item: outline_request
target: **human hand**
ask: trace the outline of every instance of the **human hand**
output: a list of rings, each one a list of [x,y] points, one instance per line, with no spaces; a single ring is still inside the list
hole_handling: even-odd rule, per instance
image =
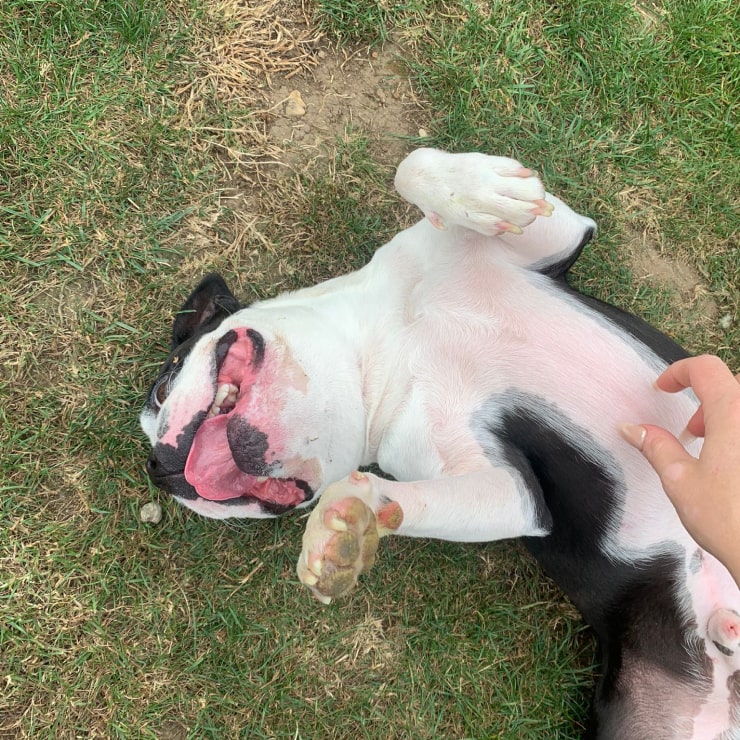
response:
[[[740,586],[740,374],[735,378],[727,366],[717,357],[706,355],[679,361],[668,367],[656,381],[656,387],[667,392],[677,392],[689,387],[693,389],[701,405],[688,422],[687,430],[694,435],[706,437],[698,459],[691,456],[674,436],[658,426],[625,424],[620,428],[623,437],[641,452],[655,469],[683,524],[698,544],[723,562]]]

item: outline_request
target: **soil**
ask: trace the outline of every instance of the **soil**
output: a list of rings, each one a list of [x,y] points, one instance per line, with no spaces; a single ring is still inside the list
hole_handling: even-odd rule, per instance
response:
[[[388,43],[382,50],[360,52],[348,57],[323,51],[318,52],[319,62],[313,71],[287,81],[272,92],[272,107],[266,111],[272,118],[266,129],[271,142],[285,153],[285,163],[293,165],[327,152],[349,127],[360,129],[382,144],[383,159],[390,164],[400,160],[410,146],[403,139],[419,135],[418,120],[421,116],[421,108],[415,96],[408,78],[404,73],[401,52],[397,46]]]

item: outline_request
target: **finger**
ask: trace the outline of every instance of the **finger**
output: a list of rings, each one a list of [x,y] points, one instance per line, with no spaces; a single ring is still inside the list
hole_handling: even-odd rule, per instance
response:
[[[620,432],[625,440],[641,452],[656,471],[666,492],[673,501],[679,498],[686,487],[686,482],[692,473],[697,461],[690,455],[686,451],[679,441],[671,434],[662,428],[651,425],[644,425],[622,424],[620,428]]]
[[[710,355],[703,355],[677,361],[668,367],[656,380],[657,387],[666,392],[677,392],[691,387],[702,403],[710,403],[728,393],[739,393],[738,383],[730,370],[718,357]]]
[[[703,437],[705,433],[705,429],[703,408],[700,406],[691,418],[687,424],[687,430],[695,437]]]
[[[705,437],[705,424],[703,407],[700,405],[687,424],[686,429],[694,437]],[[740,391],[740,372],[735,377]],[[721,405],[718,410],[722,413],[724,412],[725,406]],[[738,398],[740,398],[740,393],[738,393]]]

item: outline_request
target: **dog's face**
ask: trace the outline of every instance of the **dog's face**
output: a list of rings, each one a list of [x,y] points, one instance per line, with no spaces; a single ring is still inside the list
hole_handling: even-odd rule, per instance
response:
[[[357,466],[364,434],[357,421],[362,418],[361,403],[350,390],[359,387],[357,379],[340,372],[341,386],[328,387],[325,374],[316,370],[327,349],[322,346],[322,333],[311,315],[307,317],[265,308],[241,308],[219,275],[209,275],[197,287],[177,314],[173,330],[172,351],[150,390],[140,422],[153,447],[147,466],[152,481],[198,513],[214,518],[274,516],[307,504],[330,482]],[[344,429],[341,440],[333,438],[333,429]],[[345,436],[348,422],[352,430],[353,418],[356,435]],[[311,378],[325,378],[322,385]]]

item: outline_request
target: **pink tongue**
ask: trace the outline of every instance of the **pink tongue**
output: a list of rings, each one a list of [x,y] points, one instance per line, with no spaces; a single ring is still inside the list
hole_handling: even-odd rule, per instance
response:
[[[187,481],[194,486],[200,496],[210,500],[225,500],[249,493],[254,485],[255,478],[242,472],[235,464],[228,444],[226,428],[228,421],[228,415],[220,415],[206,420],[197,431],[185,468],[185,476]]]
[[[304,501],[305,496],[301,490],[291,482],[272,479],[262,482],[257,482],[255,477],[242,472],[235,464],[228,442],[226,429],[230,415],[223,414],[206,420],[197,431],[184,471],[186,479],[196,490],[201,497],[210,500],[219,501],[247,495],[261,500],[288,506],[296,505]]]
[[[294,506],[304,501],[304,496],[302,491],[295,486],[292,482],[273,479],[269,479],[263,483],[258,483],[250,494],[261,500],[286,505]]]

